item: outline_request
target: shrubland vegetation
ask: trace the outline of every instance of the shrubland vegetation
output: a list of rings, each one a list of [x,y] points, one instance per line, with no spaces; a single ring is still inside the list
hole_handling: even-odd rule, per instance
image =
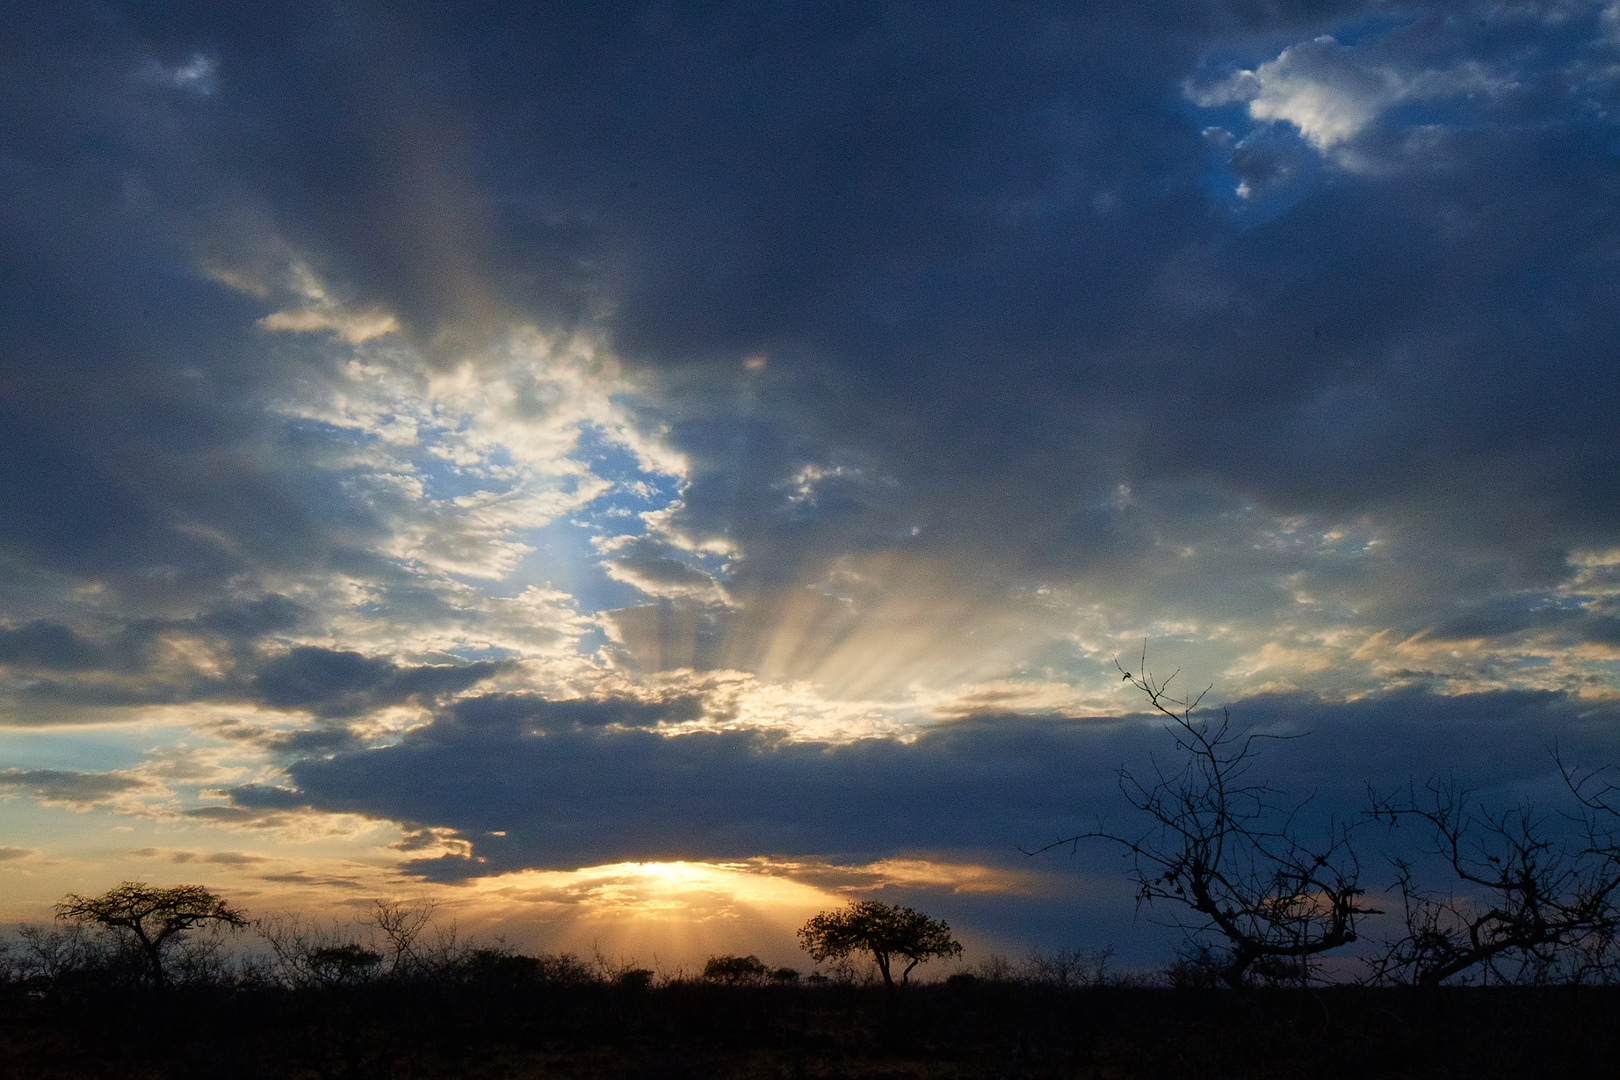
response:
[[[71,1077],[193,1075],[247,1077],[642,1076],[1501,1076],[1601,1074],[1620,1052],[1620,947],[1620,788],[1605,770],[1577,770],[1559,759],[1568,805],[1492,807],[1437,779],[1395,794],[1372,791],[1359,815],[1306,828],[1301,808],[1256,771],[1265,736],[1237,730],[1225,713],[1207,723],[1151,676],[1122,672],[1168,721],[1176,756],[1119,781],[1138,828],[1082,831],[1035,852],[1097,841],[1125,852],[1141,906],[1173,915],[1186,947],[1161,971],[1121,971],[1111,949],[986,958],[968,967],[948,924],[906,907],[865,900],[814,916],[797,935],[816,971],[770,966],[757,956],[713,955],[700,971],[659,972],[602,955],[527,954],[499,942],[468,942],[425,901],[378,900],[353,922],[320,922],[289,914],[250,917],[203,886],[124,883],[99,896],[65,896],[53,927],[26,926],[0,945],[0,1075]],[[1348,957],[1329,979],[1319,965],[1330,954]],[[1375,916],[1382,934],[1362,934]]]
[[[844,964],[832,975],[771,967],[755,956],[714,956],[700,971],[657,972],[605,956],[529,955],[502,945],[462,941],[423,904],[378,904],[363,924],[320,924],[283,915],[240,931],[212,924],[166,938],[159,979],[132,931],[90,923],[27,928],[6,943],[0,969],[0,1075],[23,1077],[415,1078],[420,1077],[858,1077],[1289,1076],[1338,1077],[1600,1075],[1620,1049],[1611,1014],[1620,1003],[1620,986],[1297,986],[1248,982],[1236,991],[1218,976],[1119,971],[1109,951],[1036,953],[1019,960],[993,957],[888,991],[878,973]]]

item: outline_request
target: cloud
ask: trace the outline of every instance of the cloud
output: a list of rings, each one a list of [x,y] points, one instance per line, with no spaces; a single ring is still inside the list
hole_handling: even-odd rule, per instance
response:
[[[28,795],[48,804],[60,804],[76,810],[84,810],[112,803],[120,796],[149,789],[152,785],[145,779],[127,774],[82,772],[42,769],[29,770],[8,769],[0,771],[0,792]]]
[[[149,60],[140,68],[140,75],[143,80],[162,86],[206,96],[214,93],[218,86],[216,74],[218,65],[216,59],[197,52],[185,61],[171,66],[166,66],[154,59]]]
[[[339,313],[310,308],[275,312],[258,320],[258,325],[268,330],[302,332],[333,330],[343,340],[351,344],[358,344],[399,330],[399,321],[392,314],[373,310],[350,313]]]
[[[1288,758],[1291,778],[1370,770],[1399,746],[1398,776],[1459,762],[1502,789],[1540,758],[1540,733],[1584,731],[1598,761],[1615,686],[1620,459],[1611,431],[1617,387],[1614,19],[1598,6],[1181,5],[918,5],[488,9],[364,2],[115,21],[71,0],[40,20],[10,20],[0,252],[0,704],[11,729],[49,725],[104,762],[88,720],[158,744],[141,775],[236,784],[234,805],[207,805],[184,782],[166,812],[199,827],[316,831],[337,810],[411,824],[410,858],[441,877],[622,858],[811,858],[991,866],[978,854],[1053,833],[1111,798],[1109,769],[1141,748],[1113,659],[1142,649],[1259,712],[1290,701],[1316,734]],[[93,781],[11,781],[6,790],[113,797]]]
[[[727,666],[723,651],[734,622],[725,610],[701,604],[665,602],[611,610],[603,615],[611,638],[611,655],[620,667],[633,671],[650,672],[691,668],[706,670]]]
[[[461,691],[502,671],[507,665],[485,662],[454,666],[429,666],[403,669],[390,662],[357,653],[302,646],[267,662],[253,678],[250,694],[271,707],[307,709],[324,718],[353,716],[417,698],[426,700]]]
[[[462,726],[469,730],[516,734],[565,733],[604,727],[645,728],[695,719],[702,714],[702,699],[694,695],[672,695],[665,700],[649,701],[627,700],[573,700],[555,701],[531,694],[502,694],[466,698],[454,704],[445,719],[447,723]]]
[[[247,853],[235,852],[220,852],[202,853],[183,850],[175,850],[151,848],[130,850],[129,855],[146,858],[163,858],[177,864],[205,863],[232,866],[250,866],[269,861],[264,857]]]
[[[227,602],[190,618],[109,619],[105,617],[82,620],[80,629],[39,618],[14,629],[0,628],[0,664],[27,670],[71,673],[92,671],[139,673],[173,658],[160,657],[166,646],[179,642],[207,642],[246,656],[258,640],[296,629],[309,613],[287,597],[272,594],[258,599]]]
[[[1356,612],[1405,606],[1386,621],[1412,631],[1437,623],[1465,578],[1480,602],[1535,581],[1553,591],[1560,552],[1607,536],[1611,451],[1597,438],[1608,381],[1584,360],[1609,348],[1601,235],[1579,211],[1602,186],[1603,156],[1558,81],[1567,56],[1599,56],[1601,19],[1526,20],[1493,9],[1454,32],[1421,18],[1392,25],[1359,11],[1187,12],[1172,31],[1127,9],[1109,16],[1141,32],[1098,33],[1085,12],[1019,16],[970,5],[921,38],[880,17],[748,16],[774,78],[708,81],[737,67],[710,15],[671,15],[649,44],[612,19],[517,20],[508,30],[532,80],[489,62],[452,85],[403,78],[376,42],[396,41],[432,72],[470,31],[450,13],[369,11],[340,26],[309,10],[292,17],[310,40],[350,43],[277,64],[286,34],[247,19],[218,26],[206,53],[232,72],[199,113],[175,94],[85,97],[58,91],[120,45],[39,46],[23,75],[57,113],[18,111],[35,158],[7,196],[54,229],[14,238],[12,354],[71,357],[78,384],[109,387],[102,399],[56,392],[43,364],[7,375],[5,541],[39,576],[8,630],[43,621],[86,635],[64,612],[77,587],[104,587],[109,609],[186,618],[243,584],[301,598],[310,641],[380,656],[519,647],[560,666],[603,610],[627,640],[655,617],[694,628],[625,672],[677,658],[793,674],[779,646],[813,621],[824,643],[861,624],[933,637],[967,656],[1041,589],[1076,598],[1061,618],[1024,605],[1025,653],[1050,646],[1063,619],[1113,621],[1115,643],[1159,623],[1205,627],[1271,619],[1251,599],[1302,568],[1295,554],[1244,564],[1245,585],[1144,596],[1185,549],[1205,576],[1239,563],[1278,519],[1401,537],[1412,585],[1392,593],[1376,559],[1312,564]],[[1232,165],[1256,187],[1303,184],[1313,195],[1241,221],[1210,213],[1203,125],[1163,103],[1192,71],[1209,107],[1261,107]],[[1317,184],[1280,130],[1297,129],[1336,151],[1438,126],[1449,132],[1441,173]],[[95,125],[168,134],[108,150],[145,188],[114,191],[43,132]],[[632,508],[649,530],[602,564],[546,530],[577,515],[586,538],[623,535],[590,514],[626,511],[636,483],[659,495]],[[530,635],[511,593],[546,585],[558,600]],[[694,101],[687,114],[636,107],[605,121],[583,101]],[[579,69],[552,58],[562,42],[637,62]],[[349,104],[354,126],[336,126],[286,80]],[[257,322],[342,329],[351,318],[392,333],[253,332]],[[1239,68],[1224,59],[1262,39],[1297,43]],[[1511,61],[1511,35],[1540,43],[1546,62]],[[1539,386],[1586,385],[1572,398],[1521,386],[1531,354]],[[1538,190],[1536,218],[1493,210]],[[723,600],[747,615],[733,619],[682,604]],[[252,116],[254,140],[233,142],[231,119]],[[813,620],[799,593],[837,598]],[[728,553],[722,589],[703,552]],[[1501,574],[1445,573],[1477,558]],[[639,610],[630,588],[673,604]],[[95,324],[46,313],[105,310]]]
[[[1205,108],[1246,101],[1253,120],[1291,123],[1312,146],[1323,153],[1356,137],[1392,108],[1404,102],[1497,92],[1511,86],[1511,81],[1491,75],[1480,63],[1465,62],[1447,70],[1407,70],[1325,36],[1285,48],[1279,56],[1253,70],[1241,70],[1214,85],[1187,88],[1191,99]]]
[[[26,708],[23,722],[57,722],[74,719],[73,706],[108,708],[210,701],[256,702],[275,709],[303,710],[325,719],[352,717],[407,703],[430,703],[513,669],[509,661],[488,661],[411,666],[351,651],[300,645],[284,651],[265,642],[282,640],[308,617],[306,609],[284,597],[273,596],[219,607],[188,619],[97,620],[89,636],[57,624],[37,620],[13,631],[0,628],[0,663],[25,678],[13,691],[13,700]],[[315,737],[311,732],[288,737],[292,744]]]
[[[599,549],[615,555],[602,563],[609,577],[633,586],[646,595],[673,599],[686,598],[726,603],[725,590],[712,574],[679,557],[679,549],[651,538],[629,536],[612,538],[601,545]]]
[[[677,718],[691,704],[658,706],[615,701],[563,702],[470,698],[393,746],[296,761],[286,771],[291,788],[248,784],[230,791],[237,806],[258,810],[313,809],[424,823],[455,831],[470,844],[470,854],[415,862],[416,873],[452,879],[531,867],[570,869],[596,862],[736,858],[767,853],[817,854],[856,862],[909,857],[911,852],[972,851],[1008,852],[1069,834],[1097,816],[1123,813],[1112,775],[1118,766],[1145,770],[1150,754],[1171,752],[1160,724],[1139,718],[1052,718],[982,715],[921,730],[909,741],[875,737],[837,744],[787,740],[753,731],[700,731],[671,735],[650,728]],[[1445,697],[1407,691],[1349,704],[1315,703],[1297,696],[1262,698],[1233,706],[1239,722],[1256,730],[1313,737],[1279,743],[1263,762],[1301,799],[1315,791],[1314,813],[1355,813],[1369,781],[1390,788],[1424,775],[1440,759],[1461,782],[1556,795],[1559,780],[1547,747],[1556,738],[1572,758],[1602,762],[1619,749],[1602,727],[1613,706],[1582,704],[1559,695],[1506,693]]]
[[[82,670],[97,666],[102,662],[101,652],[66,627],[41,620],[37,620],[15,630],[0,629],[0,664],[19,665],[55,670]]]

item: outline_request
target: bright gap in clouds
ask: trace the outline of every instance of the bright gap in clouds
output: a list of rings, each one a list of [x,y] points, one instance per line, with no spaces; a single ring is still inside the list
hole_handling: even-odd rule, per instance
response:
[[[57,849],[57,859],[43,857],[39,849],[0,847],[0,874],[10,880],[0,922],[44,922],[61,890],[93,891],[104,875],[161,883],[204,878],[257,918],[285,914],[359,924],[374,897],[398,897],[435,904],[435,925],[475,943],[501,940],[527,951],[566,952],[588,958],[599,952],[615,962],[692,973],[714,954],[757,954],[773,964],[808,970],[814,965],[796,949],[795,933],[812,915],[841,906],[853,897],[904,889],[903,902],[917,903],[918,888],[941,894],[989,899],[1053,894],[1062,884],[1034,872],[916,859],[847,866],[788,860],[626,862],[561,871],[524,870],[447,885],[414,881],[376,859],[356,858],[355,842],[390,830],[355,822],[346,836],[288,838],[282,842],[242,837],[239,847],[210,850],[165,845],[118,849],[112,843],[154,838],[145,828],[116,827],[93,845],[78,846],[88,839],[35,831],[35,840]],[[171,845],[212,840],[206,830],[166,829],[154,837]],[[969,928],[962,933],[977,954],[1000,943]]]
[[[758,859],[731,863],[678,862],[620,863],[565,872],[523,871],[468,882],[469,900],[448,893],[446,904],[485,925],[530,934],[547,948],[585,952],[606,942],[645,962],[657,957],[678,966],[699,967],[710,955],[755,953],[769,962],[806,970],[814,965],[794,947],[796,930],[814,914],[842,906],[851,898],[895,888],[931,889],[944,894],[1013,897],[1054,891],[1054,882],[1035,872],[921,860],[887,860],[855,866]],[[984,946],[992,940],[968,930],[967,941]]]
[[[1171,29],[1126,9],[954,7],[921,36],[905,14],[810,5],[611,13],[515,9],[496,47],[482,16],[360,3],[352,22],[292,5],[286,23],[104,24],[106,38],[18,32],[4,196],[0,376],[0,883],[16,917],[41,918],[62,891],[99,891],[120,877],[212,881],[246,904],[348,910],[375,896],[435,895],[472,925],[700,960],[705,949],[772,954],[810,908],[872,892],[966,911],[964,896],[1033,904],[1005,860],[1113,804],[1112,768],[1145,756],[1156,733],[1114,665],[1139,658],[1278,730],[1306,729],[1334,750],[1290,766],[1329,787],[1349,773],[1479,767],[1480,783],[1534,789],[1542,741],[1583,737],[1601,761],[1620,682],[1620,566],[1614,517],[1614,119],[1620,112],[1615,5],[1190,10]],[[1086,912],[1039,929],[1056,946]]]

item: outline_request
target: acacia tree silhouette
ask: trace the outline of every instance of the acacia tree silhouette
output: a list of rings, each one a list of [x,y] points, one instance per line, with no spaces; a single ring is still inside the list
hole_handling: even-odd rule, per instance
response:
[[[1146,672],[1146,649],[1138,675],[1117,665],[1124,679],[1144,693],[1153,709],[1166,718],[1182,761],[1168,769],[1156,759],[1146,779],[1121,768],[1118,783],[1128,802],[1149,820],[1144,831],[1126,834],[1099,827],[1023,853],[1031,856],[1067,845],[1073,852],[1082,840],[1101,839],[1119,846],[1132,858],[1138,905],[1167,902],[1187,908],[1200,918],[1176,922],[1202,954],[1212,958],[1221,981],[1238,988],[1255,976],[1274,981],[1305,981],[1311,958],[1355,941],[1357,919],[1379,911],[1362,905],[1358,862],[1350,840],[1357,823],[1329,822],[1322,842],[1307,843],[1295,822],[1302,805],[1283,806],[1278,790],[1251,777],[1257,741],[1275,737],[1234,729],[1226,709],[1217,720],[1194,720],[1204,694],[1177,700],[1167,692],[1174,675],[1159,682]],[[1225,943],[1217,952],[1207,950],[1211,937]]]
[[[818,913],[797,932],[802,946],[817,962],[846,957],[855,952],[869,952],[878,966],[888,992],[896,991],[890,968],[896,956],[909,961],[902,971],[901,986],[908,982],[910,971],[926,960],[960,955],[963,947],[951,937],[949,925],[908,908],[871,901],[854,901],[844,910]]]
[[[81,924],[94,924],[129,932],[138,942],[156,985],[163,986],[166,982],[163,960],[164,950],[178,937],[201,923],[212,922],[236,928],[247,924],[246,915],[199,885],[180,885],[165,888],[127,881],[97,897],[68,894],[56,906],[56,919]]]

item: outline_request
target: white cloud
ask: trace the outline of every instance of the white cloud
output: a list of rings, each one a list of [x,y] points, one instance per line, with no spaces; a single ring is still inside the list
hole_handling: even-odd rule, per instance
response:
[[[334,331],[345,341],[355,344],[398,331],[400,327],[396,315],[379,309],[342,310],[334,307],[307,307],[276,312],[257,321],[258,325],[267,330],[297,332]]]
[[[645,468],[679,475],[686,462],[637,430],[612,397],[620,388],[615,365],[595,341],[518,330],[502,350],[443,370],[397,344],[360,348],[327,379],[306,384],[299,396],[280,405],[283,415],[324,424],[364,437],[366,444],[332,463],[351,472],[348,484],[389,527],[378,551],[422,571],[494,580],[507,579],[534,549],[526,536],[613,490],[613,481],[597,476],[577,452],[582,431],[590,429],[636,456]]]
[[[216,73],[218,64],[214,59],[198,52],[182,63],[167,67],[155,59],[147,61],[140,70],[140,77],[145,80],[166,87],[204,95],[212,94],[217,87]]]
[[[401,327],[394,313],[375,307],[348,307],[330,295],[311,269],[304,263],[294,261],[287,271],[287,284],[290,290],[302,299],[300,306],[275,312],[258,320],[257,325],[272,332],[303,332],[334,331],[344,341],[354,345],[398,331]],[[244,291],[253,292],[256,283],[235,272],[215,270],[213,276],[229,286]]]
[[[1206,108],[1247,101],[1250,118],[1269,123],[1285,122],[1294,125],[1311,145],[1323,153],[1357,138],[1389,110],[1402,102],[1434,100],[1466,94],[1499,92],[1512,86],[1511,80],[1496,76],[1476,61],[1465,61],[1445,69],[1419,69],[1380,57],[1365,49],[1342,45],[1329,35],[1288,47],[1276,59],[1251,70],[1241,70],[1212,85],[1187,84],[1188,98]]]

